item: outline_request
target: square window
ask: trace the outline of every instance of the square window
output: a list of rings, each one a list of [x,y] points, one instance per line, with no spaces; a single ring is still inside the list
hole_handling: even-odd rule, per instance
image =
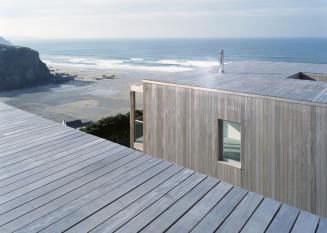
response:
[[[219,137],[219,160],[222,161],[234,163],[240,163],[241,147],[241,125],[240,123],[223,120],[219,120],[218,122],[219,132],[218,139]]]

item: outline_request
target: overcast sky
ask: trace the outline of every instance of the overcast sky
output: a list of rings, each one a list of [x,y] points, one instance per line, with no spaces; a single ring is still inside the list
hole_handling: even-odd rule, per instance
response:
[[[21,37],[46,38],[86,38],[103,37],[107,38],[116,37],[327,37],[327,0],[0,0],[0,35],[10,38]]]

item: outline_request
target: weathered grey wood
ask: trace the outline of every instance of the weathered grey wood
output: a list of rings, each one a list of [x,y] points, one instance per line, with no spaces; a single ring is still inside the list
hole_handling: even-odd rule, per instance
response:
[[[177,188],[180,192],[185,188],[191,187],[195,185],[199,182],[197,175],[190,176],[195,173],[190,170],[184,169],[170,180],[138,200],[120,212],[108,219],[108,220],[91,231],[94,232],[112,232],[116,230],[122,226],[152,204],[171,191],[172,192]]]
[[[212,178],[207,178],[198,185],[192,190],[161,214],[160,217],[155,219],[142,230],[142,232],[163,232],[167,229],[182,216],[196,203],[216,185],[217,185],[217,180]]]
[[[61,232],[66,230],[70,232],[115,232],[133,232],[139,230],[146,232],[168,231],[173,232],[212,232],[217,230],[224,232],[263,232],[267,229],[272,232],[290,232],[314,232],[318,227],[318,232],[326,232],[326,219],[315,216],[284,204],[279,210],[280,203],[263,197],[198,173],[105,140],[57,125],[48,128],[42,119],[0,103],[0,119],[2,112],[13,119],[2,118],[7,125],[0,137],[1,143],[7,143],[9,150],[3,144],[0,161],[0,232]],[[323,108],[307,108],[275,104],[269,107],[265,101],[259,101],[256,110],[250,101],[223,96],[213,100],[201,92],[206,109],[213,104],[232,107],[223,111],[218,117],[230,116],[237,121],[249,120],[237,108],[249,112],[255,116],[262,112],[266,116],[278,114],[279,119],[287,119],[292,122],[290,127],[276,130],[284,141],[284,133],[294,136],[307,146],[305,150],[297,144],[275,148],[268,145],[269,141],[276,143],[272,137],[262,138],[262,129],[274,132],[276,124],[259,119],[256,129],[244,133],[250,135],[258,130],[258,137],[267,148],[261,146],[241,148],[252,153],[256,151],[266,156],[254,159],[267,164],[262,168],[249,165],[263,176],[283,177],[293,173],[301,177],[292,180],[288,177],[286,186],[291,188],[284,195],[278,184],[285,185],[282,181],[264,186],[252,177],[241,180],[240,171],[219,165],[213,169],[210,161],[192,154],[193,150],[200,154],[207,147],[216,142],[216,138],[211,138],[210,143],[204,138],[200,139],[203,145],[192,145],[189,149],[185,140],[192,140],[195,136],[193,132],[188,130],[188,124],[194,124],[198,132],[203,126],[207,132],[213,132],[212,127],[198,122],[194,116],[190,122],[181,124],[187,134],[184,140],[181,131],[173,135],[171,126],[164,130],[171,137],[163,142],[165,146],[177,141],[182,144],[166,149],[162,147],[157,149],[169,152],[168,159],[194,166],[231,179],[233,183],[245,182],[256,185],[262,192],[275,192],[296,202],[302,200],[310,200],[310,192],[299,194],[293,193],[292,188],[303,187],[303,182],[315,182],[322,185],[320,190],[327,189],[321,180],[308,176],[313,163],[317,168],[316,177],[325,174],[326,161],[324,157],[314,158],[312,151],[327,152],[323,143],[327,126],[324,121],[314,134],[310,133],[310,126],[298,130],[300,123],[314,120],[321,121],[327,116]],[[193,91],[189,92],[187,97],[177,90],[167,92],[157,91],[166,98],[161,102],[167,106],[171,95],[178,100],[175,105],[178,110],[176,120],[202,105],[193,95]],[[284,151],[298,161],[289,172],[287,163],[276,173],[272,171],[284,155]],[[25,135],[23,130],[15,130],[28,122],[39,122],[35,119],[40,119],[42,127],[37,132],[30,128]],[[165,127],[170,120],[173,111],[165,113],[163,124],[155,120],[144,127]],[[327,196],[323,193],[317,193],[318,203],[322,203]],[[312,140],[319,140],[320,146],[310,147]],[[180,148],[183,154],[181,158],[172,153]],[[39,133],[26,140],[19,136]],[[198,116],[201,121],[205,121],[206,117],[202,111]],[[306,169],[302,175],[297,168],[300,165]],[[265,157],[273,153],[277,153],[276,158]],[[160,133],[153,137],[160,143]],[[312,202],[303,204],[305,208],[311,207]],[[190,106],[182,107],[183,101],[187,101]],[[208,114],[218,113],[213,109],[209,109]],[[321,206],[319,211],[325,210],[326,206]],[[15,133],[10,134],[10,129],[14,129]],[[219,98],[223,98],[223,103],[219,103]],[[242,107],[242,103],[247,103],[247,107]],[[250,162],[243,158],[246,165]],[[160,109],[156,106],[150,109]],[[304,110],[305,114],[298,116]],[[192,153],[191,158],[186,153]],[[216,159],[213,154],[210,159]],[[156,90],[150,95],[155,95]]]
[[[32,116],[31,115],[29,119],[24,118],[26,120],[19,118],[19,121],[16,120],[14,123],[12,123],[5,121],[1,122],[4,124],[0,130],[2,136],[8,136],[8,137],[12,136],[16,136],[20,134],[24,134],[24,129],[29,130],[36,130],[38,127],[50,124],[47,122],[40,122],[39,119],[32,118],[34,117]],[[52,123],[49,125],[54,125],[54,123]]]
[[[65,163],[66,167],[62,164],[62,169],[56,172],[52,173],[45,177],[35,181],[36,182],[28,183],[23,186],[13,190],[14,191],[7,192],[0,196],[0,202],[1,204],[5,203],[26,193],[38,188],[63,176],[65,176],[76,171],[77,171],[91,163],[96,162],[102,160],[105,155],[101,154],[109,148],[105,148],[103,152],[95,150],[94,149],[96,148],[89,147],[90,151],[82,156],[79,156],[76,161],[73,162],[75,163]]]
[[[310,102],[289,101],[285,99],[267,98],[259,96],[251,96],[241,93],[221,91],[220,89],[205,89],[192,86],[175,85],[170,83],[144,81],[144,116],[146,120],[144,130],[144,152],[206,174],[247,189],[311,212],[325,216],[327,215],[327,184],[325,180],[327,173],[327,143],[327,109],[326,104],[318,106]],[[232,165],[218,161],[219,150],[218,137],[218,119],[224,119],[241,123],[241,169]],[[293,98],[301,98],[302,90],[289,93],[297,84],[293,84],[289,89],[275,90]],[[268,85],[260,91],[275,91],[273,87]],[[222,81],[222,85],[231,85],[233,81],[227,80]],[[289,85],[288,81],[283,80],[284,85]],[[233,85],[239,86],[239,82]],[[239,80],[243,83],[248,81]]]
[[[193,188],[193,186],[185,187],[186,186],[182,186],[180,187],[175,189],[168,193],[163,197],[136,216],[127,223],[117,230],[116,232],[125,232],[138,231],[145,227],[148,224],[154,219],[160,215],[163,211],[167,209],[187,193]],[[196,174],[197,178],[197,183],[194,185],[197,185],[206,178],[205,177],[205,176],[198,174]]]
[[[275,217],[271,223],[266,231],[268,233],[278,232],[282,233],[285,232],[290,232],[299,214],[299,209],[297,209],[286,204],[283,204]]]
[[[56,131],[45,133],[44,133],[43,137],[41,134],[39,138],[36,137],[36,138],[30,141],[26,141],[22,142],[22,145],[16,144],[11,146],[5,147],[4,151],[1,151],[0,153],[0,157],[6,156],[17,152],[22,151],[27,149],[32,148],[40,144],[40,142],[42,142],[50,138],[56,137],[57,135],[61,135],[67,133],[65,132],[69,132],[66,130],[58,130],[60,131]]]
[[[10,205],[4,205],[5,208],[12,208],[12,210],[1,216],[0,220],[2,224],[7,223],[17,218],[20,223],[25,221],[28,222],[30,221],[28,213],[30,212],[34,212],[33,216],[38,214],[42,211],[52,208],[55,209],[59,206],[66,204],[92,191],[98,187],[104,186],[109,181],[115,180],[122,174],[131,170],[150,159],[149,157],[145,156],[140,157],[140,153],[137,152],[124,157],[100,169],[85,176],[80,176],[84,173],[77,174],[70,179],[76,179],[69,183],[61,186],[62,182],[57,181],[54,185],[49,184],[48,187],[43,188],[43,193],[38,192],[30,193],[19,199],[14,200]],[[13,208],[16,204],[21,205],[17,208]],[[124,156],[124,154],[119,153],[118,157]],[[113,160],[118,159],[113,156]],[[63,182],[67,182],[66,178]],[[31,201],[28,202],[29,198]]]
[[[44,153],[38,156],[33,156],[34,154],[33,153],[29,153],[29,158],[9,165],[7,163],[3,162],[2,161],[3,167],[1,168],[1,172],[0,174],[9,172],[14,170],[17,172],[21,169],[25,170],[30,167],[33,163],[42,164],[46,163],[46,162],[55,160],[52,156],[64,151],[68,151],[77,147],[84,144],[94,141],[95,140],[90,138],[85,135],[85,136],[80,137],[73,139],[71,139],[69,144],[67,143],[61,143],[60,147],[58,148],[54,146],[56,145],[51,145],[46,148],[52,152],[50,153]],[[53,148],[55,150],[50,150]],[[19,157],[21,159],[22,157],[23,156]]]
[[[239,232],[243,227],[262,200],[263,198],[264,197],[256,193],[250,192],[245,197],[240,203],[233,211],[231,214],[217,230],[216,232],[227,232],[225,233]]]
[[[1,168],[7,167],[16,164],[24,162],[29,159],[36,159],[36,157],[40,158],[43,154],[48,153],[51,151],[57,150],[59,148],[63,145],[64,146],[72,141],[76,140],[84,136],[83,134],[79,134],[76,132],[70,132],[68,133],[56,138],[53,138],[49,141],[34,147],[26,150],[22,152],[19,152],[3,157],[0,158],[0,164]]]
[[[150,158],[143,163],[142,164],[142,168],[138,162],[137,166],[127,171],[121,170],[115,171],[114,175],[120,174],[120,176],[115,176],[111,179],[104,183],[100,181],[100,185],[96,182],[92,182],[93,189],[86,193],[67,193],[67,195],[64,195],[62,199],[56,199],[46,205],[44,205],[34,211],[30,212],[22,217],[17,219],[21,227],[34,220],[39,220],[33,222],[26,227],[32,229],[36,228],[41,229],[47,226],[46,222],[54,222],[58,220],[64,216],[65,210],[69,214],[70,212],[75,210],[95,199],[107,192],[118,187],[125,182],[135,176],[144,172],[151,167],[161,162]],[[43,226],[44,227],[38,226],[38,221],[42,220],[39,218],[43,216],[42,221],[47,220]],[[17,225],[13,224],[11,221],[9,227],[13,227],[18,230]]]
[[[135,110],[136,106],[135,91],[130,91],[130,147],[132,148],[134,147],[135,133]]]
[[[99,210],[103,207],[111,203],[134,189],[138,187],[145,182],[149,182],[154,177],[158,175],[158,174],[163,175],[161,174],[168,175],[164,170],[171,168],[172,164],[166,161],[165,161],[149,169],[145,172],[139,176],[121,185],[119,189],[116,189],[111,192],[104,195],[97,199],[93,202],[83,207],[76,212],[69,215],[69,218],[65,218],[48,227],[40,232],[61,232],[67,229],[71,226],[86,218],[93,213]],[[155,178],[160,181],[161,176]]]
[[[84,196],[73,201],[66,206],[61,206],[54,211],[44,216],[39,220],[19,230],[18,232],[34,231],[37,230],[41,232],[61,232],[71,226],[71,224],[85,216],[81,213],[89,213],[97,210],[103,206],[110,203],[124,194],[128,192],[168,167],[171,166],[171,163],[165,162],[153,161],[154,164],[149,163],[151,167],[145,165],[140,170],[144,172],[138,176],[134,176],[139,173],[129,174],[130,176],[124,179],[124,175],[120,177],[121,179],[114,185],[96,189]],[[120,186],[119,190],[114,188]]]
[[[38,129],[34,131],[30,131],[26,132],[28,134],[28,138],[24,135],[14,135],[18,138],[12,137],[7,137],[3,139],[6,139],[1,141],[0,150],[1,153],[8,151],[10,149],[21,146],[35,142],[37,142],[37,139],[41,139],[43,137],[41,136],[48,137],[53,133],[65,132],[69,131],[68,130],[64,128],[58,129],[56,125],[52,125],[54,126],[47,126],[41,127]]]
[[[105,158],[106,155],[104,153],[110,149],[116,146],[112,144],[106,145],[98,144],[99,147],[90,147],[87,149],[92,148],[92,151],[87,151],[87,156],[76,153],[76,158],[60,163],[61,166],[54,166],[47,168],[43,171],[27,177],[4,187],[0,188],[0,195],[3,195],[11,193],[16,190],[22,188],[27,190],[30,184],[33,186],[37,183],[43,183],[47,180],[51,180],[61,175],[73,172],[81,167],[85,165],[89,165],[91,163],[100,161]],[[50,161],[49,165],[51,166],[52,164]]]
[[[107,157],[106,161],[101,161],[101,164],[97,163],[91,164],[87,167],[60,179],[57,180],[42,187],[42,189],[38,189],[23,195],[11,201],[1,205],[1,210],[0,223],[6,223],[11,220],[27,213],[57,198],[62,200],[59,204],[63,204],[62,196],[68,193],[73,197],[73,194],[81,195],[93,189],[95,181],[99,185],[108,181],[109,177],[113,178],[122,172],[135,167],[149,159],[144,156],[140,158],[140,153],[134,153],[130,154],[128,150],[120,151],[111,150],[106,154],[111,157]],[[69,198],[65,198],[66,202]],[[120,167],[124,166],[124,168]]]
[[[26,177],[40,171],[42,171],[48,168],[43,166],[55,166],[55,165],[63,163],[63,162],[71,160],[77,157],[78,157],[78,153],[83,153],[83,150],[91,151],[94,147],[98,146],[105,142],[102,141],[104,140],[93,140],[95,141],[88,142],[78,146],[78,147],[73,148],[54,155],[54,156],[49,158],[54,160],[52,163],[39,164],[36,162],[35,164],[31,164],[31,166],[22,167],[22,168],[16,171],[17,170],[12,170],[1,173],[0,174],[0,181],[5,180],[4,182],[8,182],[7,179],[13,179],[17,182],[18,178]],[[67,156],[70,155],[73,154],[72,156]]]
[[[62,206],[74,200],[83,196],[97,188],[105,186],[108,181],[108,177],[111,177],[114,182],[119,176],[125,172],[128,172],[143,163],[150,158],[148,158],[143,156],[131,162],[128,161],[128,157],[121,160],[116,163],[108,166],[113,170],[106,173],[102,176],[96,177],[89,182],[90,176],[84,178],[78,179],[70,184],[66,185],[62,188],[61,187],[50,192],[45,195],[40,196],[36,198],[34,197],[31,202],[26,202],[25,198],[18,201],[27,203],[20,207],[13,210],[5,214],[1,220],[3,223],[7,223],[11,220],[15,219],[21,224],[25,222],[26,225],[31,219],[29,212],[33,212],[32,216],[35,217],[35,215],[40,216],[44,213],[51,212],[50,209],[55,210],[58,206]],[[127,162],[126,166],[122,167],[121,165]],[[16,201],[11,204],[21,204]],[[102,173],[104,169],[101,169],[98,173]],[[112,167],[118,165],[117,169]],[[92,174],[92,176],[96,176],[99,174]],[[75,189],[70,190],[73,186]],[[77,183],[81,180],[81,184]],[[16,212],[20,210],[23,212]],[[4,207],[10,207],[9,205]],[[28,197],[32,195],[27,195]]]
[[[299,215],[292,229],[292,233],[310,233],[315,232],[318,226],[319,221],[319,217],[310,213],[303,211],[299,214]]]
[[[323,233],[327,232],[327,219],[325,218],[320,218],[320,219],[317,231],[315,232],[318,233]]]
[[[274,217],[280,206],[280,203],[274,200],[267,198],[265,198],[248,221],[244,227],[241,232],[244,233],[250,233],[254,232],[258,233],[265,232],[266,229],[269,225]]]
[[[181,170],[184,168],[174,165],[160,173],[130,192],[116,200],[116,201],[108,205],[104,208],[95,213],[68,230],[66,232],[77,232],[86,231],[88,232],[95,228],[102,223],[112,216],[125,208],[139,199],[143,197],[154,190],[158,189],[158,187],[163,187],[167,186],[166,182],[168,183],[176,177],[181,174]]]
[[[194,206],[191,210],[186,213],[175,223],[166,231],[169,232],[181,232],[179,233],[185,232],[189,232],[207,213],[225,196],[227,192],[229,192],[232,187],[231,185],[224,182],[220,182],[218,185],[211,190],[197,203]]]
[[[58,126],[58,124],[53,122],[43,121],[36,121],[36,119],[32,119],[25,123],[23,128],[22,125],[22,124],[15,126],[9,125],[9,127],[1,130],[1,135],[5,137],[5,138],[0,139],[3,140],[7,138],[16,138],[23,135],[27,135],[30,132],[40,131],[43,128],[49,128],[53,126]],[[26,126],[26,130],[24,130],[25,128]]]
[[[220,226],[233,210],[239,203],[247,193],[247,191],[243,189],[236,187],[235,187],[208,213],[191,231],[192,232],[213,232]]]
[[[42,175],[44,173],[49,173],[48,169],[56,169],[57,165],[66,164],[62,167],[59,166],[59,170],[63,170],[65,165],[67,168],[67,164],[64,163],[71,160],[73,161],[79,158],[80,153],[83,153],[83,149],[84,149],[89,146],[96,145],[97,145],[104,142],[99,141],[101,142],[95,140],[85,145],[87,147],[78,148],[80,149],[71,150],[71,157],[69,152],[65,151],[64,151],[58,154],[60,155],[59,159],[53,161],[39,166],[36,166],[28,170],[14,175],[6,178],[0,181],[1,187],[11,184],[12,184],[23,179],[25,179],[31,176],[37,176],[38,174]],[[100,144],[104,146],[106,144]],[[58,155],[53,155],[56,156]]]

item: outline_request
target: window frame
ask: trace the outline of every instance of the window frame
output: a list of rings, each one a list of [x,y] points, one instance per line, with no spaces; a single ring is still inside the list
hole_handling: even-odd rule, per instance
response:
[[[218,121],[218,156],[217,161],[220,163],[229,165],[241,169],[242,153],[242,136],[243,138],[242,131],[242,126],[241,122],[237,121],[233,121],[219,118]],[[225,159],[224,156],[224,122],[227,122],[236,123],[240,125],[240,161],[235,160],[231,159]]]

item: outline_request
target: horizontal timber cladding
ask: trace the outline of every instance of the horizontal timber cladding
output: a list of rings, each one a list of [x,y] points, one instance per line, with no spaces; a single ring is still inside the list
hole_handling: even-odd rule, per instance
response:
[[[145,152],[218,178],[227,182],[240,186],[320,215],[327,216],[327,108],[307,103],[291,101],[266,97],[243,96],[239,93],[235,94],[193,88],[161,83],[155,83],[144,81],[144,90],[145,122],[144,128]],[[241,123],[241,169],[218,161],[218,119],[222,119]]]

